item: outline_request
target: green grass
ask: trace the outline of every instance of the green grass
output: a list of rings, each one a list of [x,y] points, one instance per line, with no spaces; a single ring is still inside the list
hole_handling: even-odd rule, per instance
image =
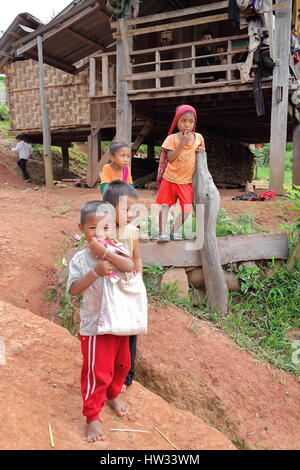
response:
[[[265,181],[269,180],[270,172],[270,168],[268,167],[261,166],[259,167],[258,168],[257,176],[255,179],[259,180],[263,180]],[[286,169],[284,173],[284,180],[286,184],[291,184],[292,182],[292,170],[290,169]]]
[[[242,292],[229,293],[229,314],[224,317],[214,312],[205,304],[200,307],[194,307],[189,298],[182,299],[177,296],[176,285],[168,285],[159,290],[159,282],[164,270],[160,265],[145,268],[145,283],[150,301],[161,306],[175,304],[197,317],[214,322],[218,327],[224,331],[242,348],[255,353],[257,364],[261,359],[265,359],[283,370],[293,373],[300,379],[300,365],[294,363],[292,358],[294,350],[291,343],[285,336],[290,329],[300,329],[300,264],[292,271],[288,270],[286,266],[271,265],[271,274],[267,275],[263,269],[255,268],[241,269],[237,275],[241,280]]]

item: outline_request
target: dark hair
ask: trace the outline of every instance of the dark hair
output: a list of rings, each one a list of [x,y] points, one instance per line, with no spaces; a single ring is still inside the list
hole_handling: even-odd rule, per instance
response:
[[[125,182],[119,179],[116,179],[108,184],[105,189],[103,196],[103,201],[112,204],[115,208],[119,203],[120,197],[125,196],[133,198],[138,200],[138,194],[135,188],[134,188]]]
[[[98,200],[92,200],[94,201],[89,201],[82,205],[80,209],[80,224],[84,226],[86,219],[89,214],[93,214],[94,213],[98,215],[99,210],[98,210],[100,206],[103,206],[104,211],[103,212],[104,214],[110,212],[110,209],[108,204],[102,201]]]
[[[201,37],[202,37],[206,35],[211,35],[213,38],[213,35],[211,31],[209,30],[205,30],[201,33]]]
[[[130,149],[130,147],[126,142],[120,141],[121,142],[117,142],[113,143],[110,145],[108,150],[109,154],[114,156],[119,149],[126,147]]]
[[[16,134],[16,139],[23,140],[24,140],[24,138],[22,134],[18,134],[17,136]]]

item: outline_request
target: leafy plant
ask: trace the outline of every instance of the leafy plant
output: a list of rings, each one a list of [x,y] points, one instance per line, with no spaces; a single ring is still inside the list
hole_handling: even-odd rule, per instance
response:
[[[279,226],[285,230],[288,236],[289,242],[289,253],[293,250],[298,240],[300,227],[300,215],[293,223],[289,224],[280,224]],[[287,209],[298,212],[300,211],[300,186],[294,185],[292,188],[288,186],[284,186],[285,192],[286,190],[285,196],[292,202],[293,206]]]
[[[8,106],[4,104],[0,104],[0,121],[8,121],[9,119],[9,115]]]

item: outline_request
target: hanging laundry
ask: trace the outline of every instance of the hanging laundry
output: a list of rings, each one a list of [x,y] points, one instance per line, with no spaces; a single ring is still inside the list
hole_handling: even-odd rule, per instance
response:
[[[229,19],[231,23],[235,28],[238,27],[239,29],[240,21],[240,11],[237,5],[237,0],[229,0]]]

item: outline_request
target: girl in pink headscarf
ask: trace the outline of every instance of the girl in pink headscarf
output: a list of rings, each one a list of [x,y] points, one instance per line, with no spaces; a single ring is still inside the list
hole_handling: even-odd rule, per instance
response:
[[[159,221],[159,242],[167,242],[171,239],[180,241],[183,237],[178,231],[181,226],[192,212],[193,194],[193,186],[192,181],[196,166],[196,151],[204,149],[204,140],[201,134],[195,133],[197,118],[196,110],[191,106],[187,105],[183,105],[178,107],[167,137],[162,145],[162,152],[157,180],[160,184],[159,190],[156,199],[156,203],[161,205]],[[165,232],[166,225],[170,206],[175,205],[178,199],[181,207],[181,212],[174,222],[174,229],[171,236]],[[178,132],[173,134],[175,127],[177,127]]]

